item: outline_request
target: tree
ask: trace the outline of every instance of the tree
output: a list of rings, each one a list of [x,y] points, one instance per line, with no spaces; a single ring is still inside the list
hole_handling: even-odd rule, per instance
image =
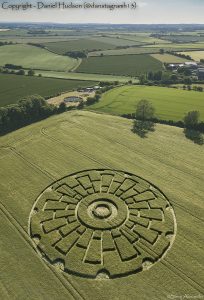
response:
[[[160,54],[164,54],[165,51],[163,50],[165,49],[161,49],[159,50]]]
[[[65,55],[73,58],[87,58],[87,53],[84,51],[69,51],[65,53]]]
[[[151,71],[147,73],[149,74],[147,76],[148,80],[153,80],[154,79],[154,75],[152,71]]]
[[[146,78],[144,74],[143,74],[139,76],[139,81],[141,85],[144,85],[146,81]]]
[[[193,84],[192,83],[192,80],[189,78],[184,78],[184,84],[189,85]]]
[[[15,74],[20,75],[25,75],[25,71],[22,69],[20,70]]]
[[[156,81],[160,81],[162,78],[163,72],[162,71],[158,71],[154,73],[154,80]]]
[[[179,79],[178,78],[176,74],[172,74],[170,78],[170,79],[175,82]]]
[[[195,128],[196,126],[197,124],[198,126],[199,120],[199,111],[191,111],[187,113],[184,118],[184,123],[186,128]]]
[[[28,71],[28,76],[34,76],[35,75],[35,71],[31,69]]]
[[[137,105],[136,110],[136,119],[142,120],[143,121],[152,119],[154,116],[155,109],[154,108],[152,104],[147,100],[140,100]]]
[[[47,103],[47,101],[42,97],[38,95],[33,95],[20,100],[18,103],[6,106],[0,109],[0,135],[10,131],[15,130],[21,127],[43,119],[48,117],[56,113],[57,113],[56,107]]]

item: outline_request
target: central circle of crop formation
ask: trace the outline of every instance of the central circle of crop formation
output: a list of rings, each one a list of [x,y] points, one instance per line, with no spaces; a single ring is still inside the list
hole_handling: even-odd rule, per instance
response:
[[[114,278],[128,275],[148,269],[155,263],[163,258],[172,245],[176,232],[176,224],[174,212],[168,200],[160,190],[145,180],[133,174],[121,171],[102,169],[94,169],[75,173],[59,180],[43,191],[34,204],[30,214],[29,232],[37,250],[43,257],[53,265],[60,266],[63,271],[76,275],[91,278],[103,277]]]
[[[100,203],[102,204],[98,204],[93,211],[94,216],[97,218],[104,219],[110,216],[112,212],[111,211],[110,207],[106,204]]]

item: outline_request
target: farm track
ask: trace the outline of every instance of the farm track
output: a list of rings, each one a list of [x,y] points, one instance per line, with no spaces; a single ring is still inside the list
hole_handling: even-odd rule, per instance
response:
[[[69,72],[73,72],[79,67],[82,62],[82,60],[80,57],[79,60],[78,58],[75,66],[72,66],[74,67],[70,69]]]
[[[49,172],[43,170],[35,164],[34,164],[27,159],[14,148],[13,147],[9,147],[9,148],[15,155],[19,157],[27,163],[33,168],[36,170],[36,169],[45,175],[45,176],[49,178],[49,179],[56,180]],[[23,236],[24,240],[26,236],[26,242],[29,243],[33,250],[33,245],[29,238],[28,240],[27,234],[25,230],[11,214],[7,209],[7,219],[9,214],[11,219],[15,220],[15,221],[22,230],[18,230]],[[61,282],[63,282],[61,277],[64,275],[60,275],[60,273],[52,269],[48,263],[49,268]],[[67,280],[69,283],[81,297],[80,299],[84,299],[74,287],[72,283],[67,279]],[[0,205],[6,209],[1,202],[0,201]],[[65,282],[66,284],[66,279],[62,278]],[[67,290],[69,289],[65,286]],[[74,299],[78,299],[80,298],[76,298]],[[23,231],[23,235],[22,233]],[[64,283],[63,284],[64,286]]]
[[[57,179],[53,177],[49,172],[42,169],[38,166],[27,159],[19,152],[13,147],[10,147],[10,150],[15,153],[15,155],[19,156],[22,159],[31,166],[39,171],[49,178],[50,179],[55,180]]]
[[[2,212],[6,217],[9,222],[16,231],[18,231],[18,232],[34,254],[42,261],[39,255],[36,255],[36,252],[33,247],[33,244],[30,238],[25,230],[15,218],[6,208],[0,201],[0,208]],[[48,268],[61,283],[66,290],[72,295],[73,299],[79,300],[83,299],[81,300],[85,299],[75,288],[71,282],[67,279],[65,279],[63,275],[53,269],[50,264],[46,263],[47,264],[42,264],[47,268]],[[67,283],[69,283],[72,289],[71,290]]]
[[[186,282],[192,287],[198,291],[202,293],[204,293],[204,287],[203,287],[194,280],[187,275],[173,264],[172,263],[168,261],[166,257],[164,257],[164,259],[159,262],[162,263],[169,271],[169,269],[175,274],[181,278]],[[151,251],[144,245],[143,249],[151,255],[152,253],[154,254],[158,254],[155,251],[151,250]],[[142,246],[141,247],[142,249]]]
[[[131,151],[135,151],[136,150],[132,148],[127,146],[127,144],[124,144],[114,139],[107,138],[105,135],[96,133],[88,127],[80,125],[76,122],[72,121],[72,122],[67,120],[68,123],[73,124],[80,129],[88,133],[92,132],[92,135],[99,136],[103,138],[105,140],[112,143],[114,142],[114,143],[126,148],[126,149]],[[176,206],[187,213],[194,217],[202,222],[204,222],[204,219],[201,218],[191,213],[190,211],[180,204],[173,200],[170,201],[175,204],[173,205]],[[99,161],[97,160],[95,160],[89,156],[87,156],[88,158],[93,160],[99,163]],[[42,128],[41,133],[45,135],[45,129],[43,129]],[[79,153],[84,155],[81,151],[77,149],[77,150]],[[75,147],[69,146],[71,148],[75,151]],[[111,168],[111,166],[107,165],[105,165],[105,167]],[[52,137],[52,139],[57,141],[57,139]],[[65,144],[66,148],[68,145],[63,143],[64,146]],[[104,165],[101,162],[100,164],[104,167]],[[201,179],[199,178],[195,176],[196,179]],[[47,134],[47,136],[51,137]],[[62,143],[61,140],[60,143]],[[180,171],[182,171],[181,169]]]

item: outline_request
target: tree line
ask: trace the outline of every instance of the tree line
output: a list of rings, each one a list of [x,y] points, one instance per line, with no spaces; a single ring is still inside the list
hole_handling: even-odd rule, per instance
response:
[[[66,107],[62,103],[58,108],[53,105],[48,104],[46,100],[42,97],[38,95],[32,95],[21,100],[15,104],[8,105],[0,108],[0,135],[2,135],[30,124],[46,118],[52,115],[60,113],[65,111]]]
[[[121,116],[131,119],[135,119],[137,125],[141,122],[151,122],[165,124],[193,130],[198,130],[196,131],[204,132],[204,122],[200,122],[199,117],[200,119],[200,115],[199,111],[193,110],[195,111],[190,111],[185,114],[183,120],[179,121],[167,120],[161,120],[155,117],[155,109],[153,105],[147,100],[144,99],[139,101],[136,107],[136,112],[133,114],[125,114]]]

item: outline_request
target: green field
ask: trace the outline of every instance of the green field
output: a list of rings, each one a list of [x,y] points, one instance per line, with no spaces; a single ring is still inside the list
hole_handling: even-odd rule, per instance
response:
[[[136,41],[118,36],[94,36],[94,35],[89,37],[77,39],[66,41],[62,41],[43,43],[42,41],[42,44],[46,46],[47,49],[54,52],[59,54],[63,54],[69,51],[88,51],[86,52],[113,49],[117,47],[121,47],[137,45],[143,45],[138,41]]]
[[[27,68],[46,70],[63,71],[68,71],[74,68],[78,64],[77,60],[72,58],[55,54],[43,49],[32,46],[26,45],[10,45],[8,46],[4,46],[0,47],[0,66],[3,66],[8,63],[9,64],[21,65],[22,67]]]
[[[200,112],[200,117],[203,122],[204,120],[204,106],[203,95],[204,94],[192,91],[191,92],[170,88],[156,87],[138,86],[125,86],[116,88],[109,91],[104,94],[99,102],[91,106],[90,109],[92,109],[108,113],[121,115],[127,113],[134,113],[136,109],[136,105],[139,100],[144,99],[149,100],[154,106],[156,110],[156,117],[166,120],[176,120],[174,121],[182,120],[184,116],[188,111],[197,110]]]
[[[161,36],[161,39],[167,40],[175,43],[177,42],[178,43],[191,43],[204,42],[204,36],[191,35],[186,34],[182,35],[180,34],[175,35],[171,34],[172,35]]]
[[[72,80],[54,79],[49,78],[33,77],[14,75],[8,75],[0,74],[0,87],[1,85],[0,94],[0,106],[4,106],[12,103],[16,103],[20,99],[23,97],[35,94],[38,94],[45,97],[52,96],[62,92],[69,91],[81,87],[92,86],[97,83],[93,81]]]
[[[190,55],[194,60],[199,62],[201,59],[204,59],[204,51],[190,51],[186,52],[183,52],[183,54],[188,55]]]
[[[106,34],[104,34],[104,35],[96,37],[92,37],[93,40],[105,43],[112,45],[116,47],[133,46],[138,44],[139,43],[140,45],[140,42],[132,40],[127,39],[123,39],[120,35],[109,36]]]
[[[126,34],[128,33],[119,34],[119,37],[123,39],[128,39],[126,40],[134,41],[142,43],[148,43],[152,44],[157,43],[161,43],[161,39],[156,38],[152,37],[150,37],[150,33],[140,33],[136,32],[138,33]],[[166,43],[171,43],[168,41],[163,41]]]
[[[122,83],[126,83],[130,80],[132,80],[133,83],[138,83],[139,81],[140,80],[136,79],[131,78],[133,77],[123,76],[96,74],[77,73],[75,72],[64,72],[46,71],[36,70],[36,75],[40,74],[44,77],[55,78],[67,79],[91,81],[107,81],[109,82],[118,81]]]
[[[135,47],[130,47],[126,48],[118,49],[109,50],[97,51],[91,52],[90,51],[89,56],[100,56],[102,53],[104,56],[113,55],[120,55],[137,54],[141,54],[158,53],[159,51],[159,49],[157,48],[153,48]]]
[[[203,41],[202,43],[173,43],[169,44],[163,43],[161,42],[160,44],[150,45],[142,46],[145,48],[152,48],[152,47],[156,48],[160,48],[167,49],[169,51],[177,50],[177,52],[179,48],[180,50],[178,51],[182,51],[182,49],[193,49],[191,50],[198,49],[204,49],[204,45]]]
[[[1,258],[0,262],[1,274],[0,294],[2,299],[61,300],[69,299],[122,300],[148,299],[159,300],[167,299],[171,295],[202,295],[204,291],[204,275],[203,270],[204,250],[202,245],[203,237],[203,198],[204,190],[203,181],[204,147],[195,144],[185,138],[182,129],[168,126],[157,125],[156,130],[145,139],[140,138],[131,132],[132,122],[128,120],[117,117],[80,111],[55,116],[12,133],[0,138],[1,145],[0,154],[1,164],[0,173],[1,179],[0,183],[1,197],[0,211]],[[141,271],[135,274],[113,279],[88,279],[84,276],[78,276],[60,271],[54,266],[44,260],[34,249],[33,239],[29,235],[29,217],[34,203],[43,190],[57,180],[72,173],[81,172],[85,169],[100,169],[121,170],[135,174],[155,184],[168,197],[176,216],[175,239],[172,246],[163,258],[157,262],[148,270]],[[54,206],[56,215],[63,215],[65,202],[61,202],[61,208],[56,206],[59,202],[49,200],[51,205],[42,224],[46,224],[46,230],[51,230],[50,235],[52,243],[56,238],[48,220]],[[100,230],[95,230],[95,248],[92,244],[88,265],[99,254]],[[159,253],[152,253],[152,244],[139,237],[147,251],[141,250],[149,258]],[[110,259],[111,252],[109,248],[105,253],[105,263],[110,265],[110,269],[117,270],[118,265]],[[71,263],[78,261],[85,250],[83,247],[76,247],[78,251]],[[37,220],[33,224],[39,224],[39,215],[37,210],[31,216],[31,220]],[[124,250],[124,255],[128,254],[128,249],[123,248],[119,242],[120,238],[116,236],[115,239],[119,248]],[[138,204],[141,216],[144,212],[145,204],[144,200]],[[105,184],[102,188],[107,190],[111,177],[104,176]],[[145,230],[145,226],[137,226],[138,230]],[[156,225],[161,222],[151,220],[152,224]],[[77,233],[75,229],[72,233],[72,240]],[[160,231],[165,230],[165,226],[160,225]],[[92,176],[95,181],[97,189],[97,177]],[[101,265],[97,263],[92,265],[96,268]],[[125,245],[130,245],[126,238]],[[160,202],[156,206],[165,199],[158,198]],[[62,217],[55,220],[64,221]],[[85,189],[91,190],[88,184]],[[44,249],[48,253],[50,248]],[[154,207],[154,212],[159,211]],[[165,213],[170,213],[168,208]]]
[[[47,49],[59,54],[64,54],[69,51],[92,51],[96,50],[111,49],[116,47],[114,46],[104,42],[90,39],[77,39],[79,40],[75,40],[50,43],[44,43]]]
[[[150,71],[155,71],[162,70],[162,63],[148,55],[128,55],[124,56],[114,56],[94,57],[90,57],[83,60],[81,64],[76,71],[79,72],[89,73],[104,74],[118,75],[137,76],[144,73]]]

